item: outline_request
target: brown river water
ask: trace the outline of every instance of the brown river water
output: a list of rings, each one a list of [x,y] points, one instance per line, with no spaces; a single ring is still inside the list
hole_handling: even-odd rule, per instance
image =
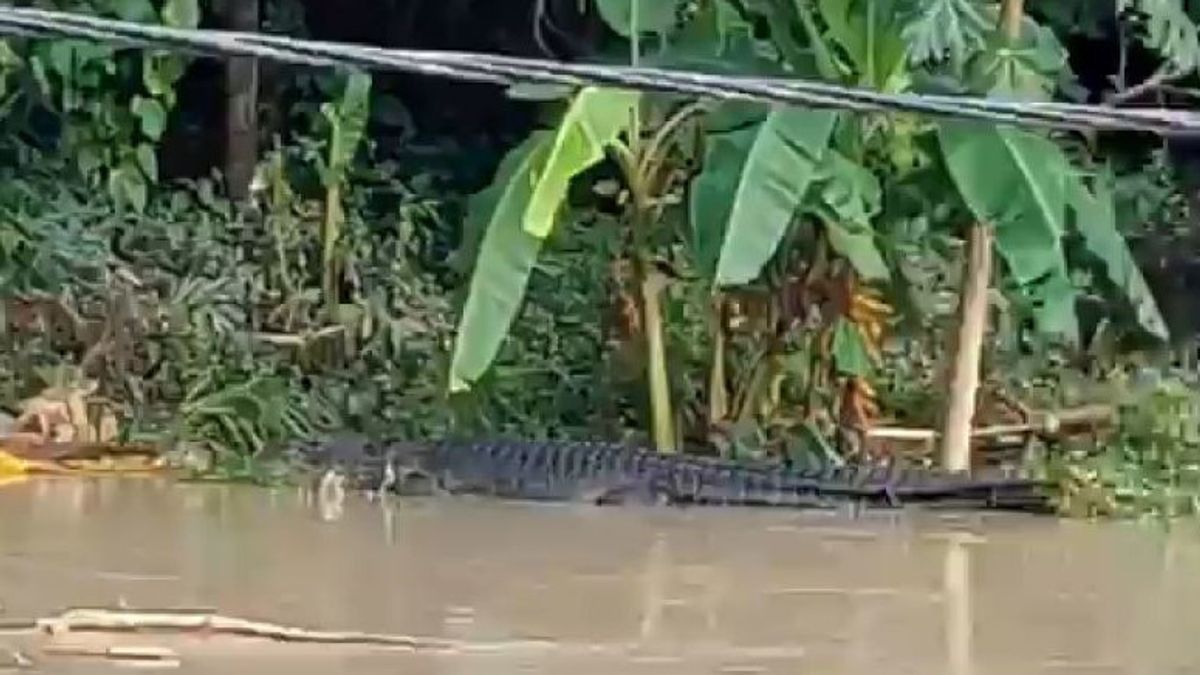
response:
[[[135,664],[111,658],[56,653],[64,648],[149,647],[169,650],[175,661],[144,663],[192,673],[568,673],[572,675],[640,673],[1001,674],[1200,673],[1200,529],[1193,525],[1091,523],[1032,516],[922,513],[814,514],[794,511],[726,508],[654,509],[501,503],[470,499],[376,502],[353,495],[339,512],[322,509],[305,490],[174,484],[150,480],[37,480],[0,487],[0,672],[127,673]],[[440,641],[441,648],[296,643],[202,632],[49,634],[18,628],[20,620],[57,615],[71,607],[207,608],[228,616],[308,629],[399,634]]]

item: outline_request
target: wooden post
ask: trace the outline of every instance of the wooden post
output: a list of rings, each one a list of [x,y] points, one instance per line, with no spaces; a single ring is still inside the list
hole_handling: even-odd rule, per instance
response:
[[[942,430],[942,459],[944,468],[949,471],[966,472],[970,470],[971,458],[970,447],[973,416],[980,376],[980,366],[983,340],[987,324],[988,295],[992,264],[993,233],[988,223],[976,223],[971,225],[967,234],[967,248],[958,326],[949,381],[950,390]],[[1024,0],[1003,0],[997,29],[1006,41],[1013,44],[1019,40],[1024,13]]]
[[[226,109],[224,170],[228,193],[232,200],[240,202],[247,200],[258,159],[258,126],[257,113],[258,91],[258,61],[252,58],[232,58],[226,64]],[[224,5],[224,23],[229,30],[254,32],[260,29],[260,0],[225,0]]]
[[[970,448],[972,424],[979,381],[982,346],[987,324],[988,294],[991,275],[993,238],[991,228],[984,223],[972,224],[968,232],[966,258],[964,266],[964,286],[960,301],[958,326],[949,381],[949,394],[942,432],[942,459],[944,468],[950,471],[965,472],[970,470]]]
[[[1024,0],[1003,0],[1001,10],[999,29],[1006,40],[1011,43],[1015,42],[1020,38],[1021,26],[1024,16]]]

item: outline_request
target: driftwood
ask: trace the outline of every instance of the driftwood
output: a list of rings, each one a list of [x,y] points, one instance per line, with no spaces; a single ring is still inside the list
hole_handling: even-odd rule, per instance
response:
[[[643,645],[624,643],[606,645],[566,642],[549,639],[524,639],[481,641],[344,631],[312,630],[221,615],[210,609],[136,609],[119,606],[111,608],[72,608],[54,617],[0,622],[0,637],[6,634],[66,636],[72,632],[106,634],[192,633],[207,637],[218,635],[263,639],[283,643],[302,643],[394,649],[401,653],[428,652],[446,654],[546,653],[605,654],[627,657],[643,653]],[[94,646],[51,642],[38,648],[40,654],[93,657],[128,662],[154,662],[158,665],[177,665],[181,659],[174,649],[157,646]],[[808,652],[802,647],[743,647],[733,652],[745,658],[801,658]],[[685,647],[686,654],[730,656],[729,647],[720,644],[714,653],[708,644]],[[14,665],[21,667],[38,667],[32,658],[13,652]]]
[[[119,606],[115,607],[80,607],[68,609],[56,616],[32,619],[11,619],[0,621],[0,635],[41,633],[54,636],[63,636],[72,633],[111,633],[134,634],[159,633],[192,633],[208,636],[219,635],[270,640],[275,642],[359,646],[388,647],[406,651],[461,652],[468,651],[487,652],[518,649],[560,649],[564,646],[551,641],[530,639],[495,642],[466,642],[461,640],[353,631],[332,631],[314,630],[222,615],[210,608],[133,608]],[[137,653],[113,654],[120,658],[137,658]],[[154,658],[165,658],[166,654],[160,653]],[[143,653],[142,658],[148,658],[150,653]],[[133,652],[141,652],[140,648],[132,648]]]
[[[413,650],[421,648],[442,649],[453,646],[453,642],[426,638],[347,631],[318,631],[220,615],[210,610],[103,608],[72,608],[57,616],[33,620],[32,624],[35,630],[56,635],[74,632],[194,632],[210,635],[217,634],[267,639],[284,642],[389,646]]]

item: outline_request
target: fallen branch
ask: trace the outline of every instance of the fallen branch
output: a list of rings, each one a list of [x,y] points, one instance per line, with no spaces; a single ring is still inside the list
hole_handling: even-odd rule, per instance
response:
[[[57,616],[28,620],[9,620],[0,624],[0,634],[43,633],[56,636],[72,633],[137,633],[156,632],[197,633],[206,636],[220,635],[268,640],[287,643],[389,647],[406,651],[459,652],[490,652],[517,649],[562,649],[563,645],[547,640],[530,639],[492,642],[465,642],[459,640],[353,631],[321,631],[226,616],[207,609],[143,609],[122,607],[106,608],[70,608]]]
[[[156,631],[194,632],[266,639],[283,642],[388,646],[409,649],[444,649],[456,646],[453,642],[428,638],[349,631],[318,631],[226,616],[204,611],[190,611],[113,608],[72,608],[57,616],[34,620],[36,630],[55,635],[73,632],[131,632]]]
[[[602,653],[628,657],[645,652],[639,643],[604,644],[564,642],[548,639],[523,639],[488,641],[462,640],[347,631],[319,631],[220,615],[212,611],[196,609],[139,609],[119,606],[111,608],[71,608],[54,617],[5,622],[20,630],[6,631],[0,626],[0,633],[66,635],[73,631],[79,633],[194,633],[207,637],[218,635],[264,639],[278,642],[394,648],[403,652],[469,653],[480,654],[511,653],[515,651],[560,652],[595,655]],[[43,653],[71,653],[87,656],[104,656],[125,660],[151,660],[172,661],[173,650],[156,647],[100,647],[83,653],[75,647],[50,644],[42,648]],[[747,647],[734,650],[734,654],[746,658],[799,658],[807,655],[804,647]],[[731,652],[727,645],[695,644],[683,648],[685,654],[703,657],[719,655],[727,658]]]

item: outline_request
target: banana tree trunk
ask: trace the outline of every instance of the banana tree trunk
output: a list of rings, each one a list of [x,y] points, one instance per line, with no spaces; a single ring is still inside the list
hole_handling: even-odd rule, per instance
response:
[[[653,439],[658,452],[673,453],[677,451],[677,446],[665,351],[665,334],[661,300],[661,296],[666,284],[666,277],[658,271],[649,269],[642,284],[644,322],[648,351],[648,379],[653,422]]]

